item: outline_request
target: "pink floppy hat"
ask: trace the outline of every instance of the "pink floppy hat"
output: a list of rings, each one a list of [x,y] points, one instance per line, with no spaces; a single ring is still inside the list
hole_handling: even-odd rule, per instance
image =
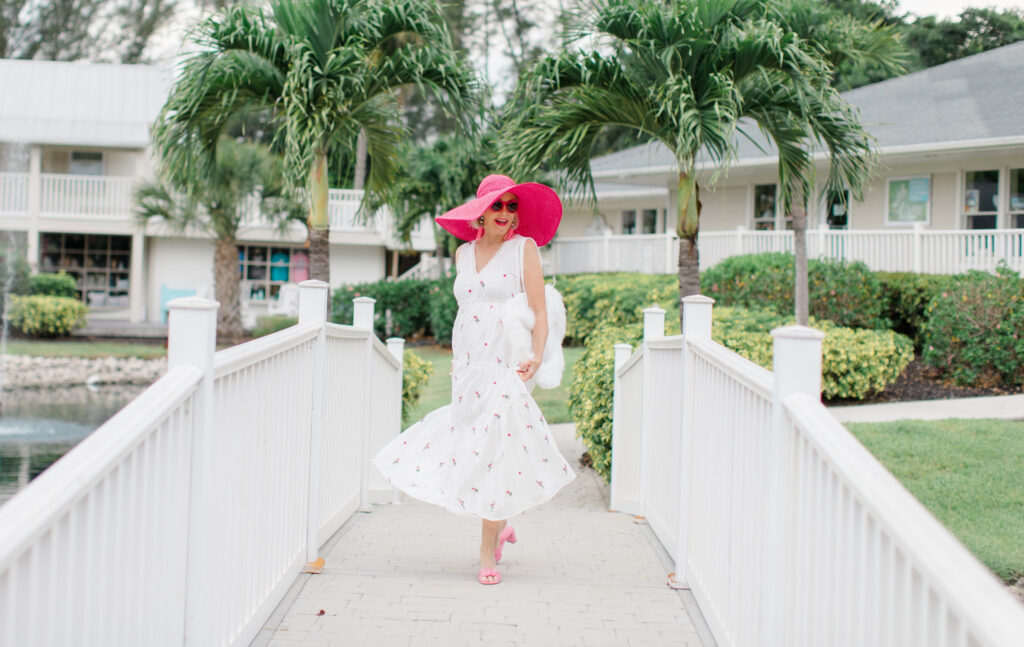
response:
[[[471,241],[476,239],[477,232],[470,223],[481,216],[505,192],[514,193],[519,202],[517,234],[532,238],[539,247],[547,244],[554,236],[562,217],[562,204],[555,191],[546,185],[530,182],[517,184],[510,178],[504,175],[492,174],[484,178],[479,185],[474,199],[435,218],[436,222],[443,228],[460,239]]]

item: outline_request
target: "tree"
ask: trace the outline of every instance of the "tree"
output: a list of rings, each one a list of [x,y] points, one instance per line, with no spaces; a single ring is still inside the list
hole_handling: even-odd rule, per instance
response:
[[[360,131],[365,132],[371,161],[366,180],[366,194],[382,195],[395,176],[397,147],[403,135],[395,89],[415,83],[469,126],[474,100],[475,78],[453,52],[448,34],[434,4],[426,0],[373,1],[369,0],[271,0],[269,13],[258,7],[233,6],[200,26],[196,40],[202,50],[186,61],[154,128],[154,144],[165,164],[184,167],[209,165],[221,131],[232,116],[252,108],[272,108],[278,141],[285,151],[285,175],[290,186],[306,186],[309,202],[310,273],[313,278],[329,281],[327,161],[333,147],[354,150]]]
[[[153,218],[160,218],[177,232],[198,231],[212,236],[215,242],[214,281],[216,300],[221,304],[218,313],[218,337],[234,339],[241,335],[240,300],[237,239],[247,216],[257,215],[247,210],[257,207],[264,222],[284,232],[292,222],[304,220],[303,202],[284,187],[281,159],[269,152],[265,146],[252,142],[240,142],[224,137],[217,147],[215,162],[203,173],[195,176],[191,167],[163,166],[162,179],[141,185],[135,195],[137,217],[144,224]]]
[[[917,67],[924,68],[934,66],[960,58],[1024,40],[1024,11],[1017,9],[1008,9],[1001,12],[991,8],[968,8],[962,12],[957,19],[938,19],[933,16],[920,17],[905,28],[908,44],[917,56]]]
[[[755,139],[756,126],[778,152],[781,197],[784,204],[794,186],[805,186],[813,161],[807,142],[818,144],[828,151],[830,162],[826,188],[862,185],[870,162],[871,144],[851,109],[829,84],[832,68],[820,52],[787,27],[778,15],[778,7],[763,0],[699,0],[689,3],[619,0],[598,0],[582,31],[598,38],[604,47],[590,51],[569,52],[541,60],[520,83],[501,146],[502,157],[516,168],[538,168],[546,162],[564,171],[570,183],[592,192],[589,160],[593,144],[603,128],[611,124],[628,126],[665,145],[674,155],[678,171],[676,198],[680,296],[699,293],[699,262],[698,241],[700,208],[696,161],[699,153],[722,173],[734,158],[737,133]]]

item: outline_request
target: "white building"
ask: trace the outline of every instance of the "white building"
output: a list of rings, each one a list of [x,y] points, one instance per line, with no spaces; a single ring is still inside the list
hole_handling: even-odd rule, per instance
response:
[[[905,231],[919,221],[929,230],[1024,229],[1024,110],[1024,41],[897,78],[849,91],[842,96],[859,110],[861,122],[876,139],[881,161],[861,200],[850,200],[847,210],[837,196],[828,196],[811,207],[810,228]],[[559,237],[576,237],[594,234],[604,222],[616,236],[674,232],[677,168],[672,154],[659,143],[650,143],[593,159],[592,172],[598,187],[598,211],[579,205],[569,207],[564,218]],[[790,225],[781,209],[776,209],[777,161],[773,148],[762,143],[764,150],[742,137],[738,139],[737,157],[729,172],[708,188],[714,168],[710,163],[698,164],[702,204],[701,231],[784,230]],[[827,170],[822,159],[817,170],[822,179]]]
[[[132,191],[141,179],[153,176],[149,130],[167,96],[173,78],[169,70],[153,66],[0,60],[0,230],[14,233],[26,249],[27,260],[36,272],[66,271],[78,280],[80,297],[90,308],[90,316],[139,322],[163,322],[168,299],[196,293],[213,295],[213,241],[205,236],[177,234],[158,221],[140,227],[133,213]],[[330,197],[331,278],[335,284],[379,280],[396,266],[399,244],[392,235],[389,219],[378,213],[366,221],[357,215],[360,192],[332,190]],[[274,302],[281,286],[307,278],[306,229],[297,223],[283,238],[254,218],[239,234],[239,247],[244,319],[250,324]],[[435,247],[430,228],[420,228],[413,237],[413,250],[430,251]]]

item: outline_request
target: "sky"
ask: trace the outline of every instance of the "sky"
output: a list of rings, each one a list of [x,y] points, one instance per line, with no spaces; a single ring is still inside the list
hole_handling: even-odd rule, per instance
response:
[[[903,10],[918,15],[936,15],[944,18],[956,16],[966,8],[971,7],[994,7],[999,10],[1014,9],[1024,9],[1024,0],[980,0],[976,1],[956,0],[900,0],[899,5]]]

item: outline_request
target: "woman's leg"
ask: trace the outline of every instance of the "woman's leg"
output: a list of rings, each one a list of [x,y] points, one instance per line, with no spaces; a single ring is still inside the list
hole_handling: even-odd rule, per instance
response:
[[[506,522],[504,521],[491,521],[486,519],[482,521],[480,559],[481,568],[488,568],[493,569],[496,565],[494,554],[497,544],[498,535]],[[491,581],[496,581],[495,577],[488,577],[484,580]]]

